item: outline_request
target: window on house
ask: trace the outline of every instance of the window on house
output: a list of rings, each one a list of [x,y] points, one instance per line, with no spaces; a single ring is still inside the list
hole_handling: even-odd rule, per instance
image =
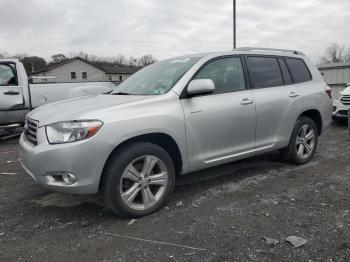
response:
[[[87,72],[82,72],[82,79],[85,80],[87,79]]]
[[[76,72],[71,72],[71,79],[74,80],[76,79]]]
[[[123,78],[120,74],[119,79],[119,81],[123,81]]]

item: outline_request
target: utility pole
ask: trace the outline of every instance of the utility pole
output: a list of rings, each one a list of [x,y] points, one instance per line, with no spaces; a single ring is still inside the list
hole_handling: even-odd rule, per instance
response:
[[[236,0],[233,0],[233,47],[235,50],[236,46]]]

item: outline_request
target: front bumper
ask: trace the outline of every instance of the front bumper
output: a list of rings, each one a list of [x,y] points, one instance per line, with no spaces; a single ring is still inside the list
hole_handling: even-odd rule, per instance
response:
[[[9,124],[0,124],[0,136],[3,136],[18,133],[18,134],[22,132],[23,128],[23,123],[11,123]]]
[[[98,188],[103,168],[106,161],[113,148],[110,144],[100,141],[95,137],[82,141],[70,143],[53,145],[48,144],[46,139],[45,128],[41,127],[37,132],[38,146],[31,146],[25,139],[23,133],[19,142],[20,146],[19,154],[22,166],[29,175],[39,184],[51,190],[60,192],[76,194],[93,194],[98,192]],[[55,175],[62,173],[68,173],[72,174],[76,177],[77,181],[70,185],[64,181],[57,179]]]
[[[334,110],[333,112],[333,116],[334,118],[343,119],[347,119],[348,117],[348,112],[350,109],[350,105],[346,105],[342,104],[339,100],[334,100],[333,103]]]

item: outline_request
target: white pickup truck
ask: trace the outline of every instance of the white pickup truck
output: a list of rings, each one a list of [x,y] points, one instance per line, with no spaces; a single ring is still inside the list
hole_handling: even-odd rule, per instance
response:
[[[16,59],[0,59],[0,135],[6,135],[19,129],[23,126],[25,115],[31,110],[42,105],[60,100],[86,95],[95,94],[107,93],[111,92],[115,84],[108,82],[65,83],[39,84],[30,84],[24,67],[22,63]]]
[[[342,91],[340,93],[340,97],[338,100],[334,100],[333,103],[334,110],[333,114],[333,118],[338,119],[347,119],[348,117],[348,112],[350,109],[350,83],[348,83],[346,88]]]

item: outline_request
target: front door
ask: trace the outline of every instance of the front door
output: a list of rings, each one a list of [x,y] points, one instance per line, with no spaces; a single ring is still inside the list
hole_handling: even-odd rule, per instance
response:
[[[22,87],[18,83],[16,64],[12,62],[1,62],[0,65],[0,125],[23,122],[24,117],[23,106],[23,100]]]
[[[195,75],[194,79],[211,79],[215,85],[215,93],[193,97],[185,98],[181,100],[182,105],[185,117],[187,145],[190,164],[193,168],[205,164],[208,166],[228,162],[253,152],[255,148],[255,129],[256,121],[255,104],[251,90],[247,89],[241,58],[239,57],[227,57],[214,60],[208,63]]]

